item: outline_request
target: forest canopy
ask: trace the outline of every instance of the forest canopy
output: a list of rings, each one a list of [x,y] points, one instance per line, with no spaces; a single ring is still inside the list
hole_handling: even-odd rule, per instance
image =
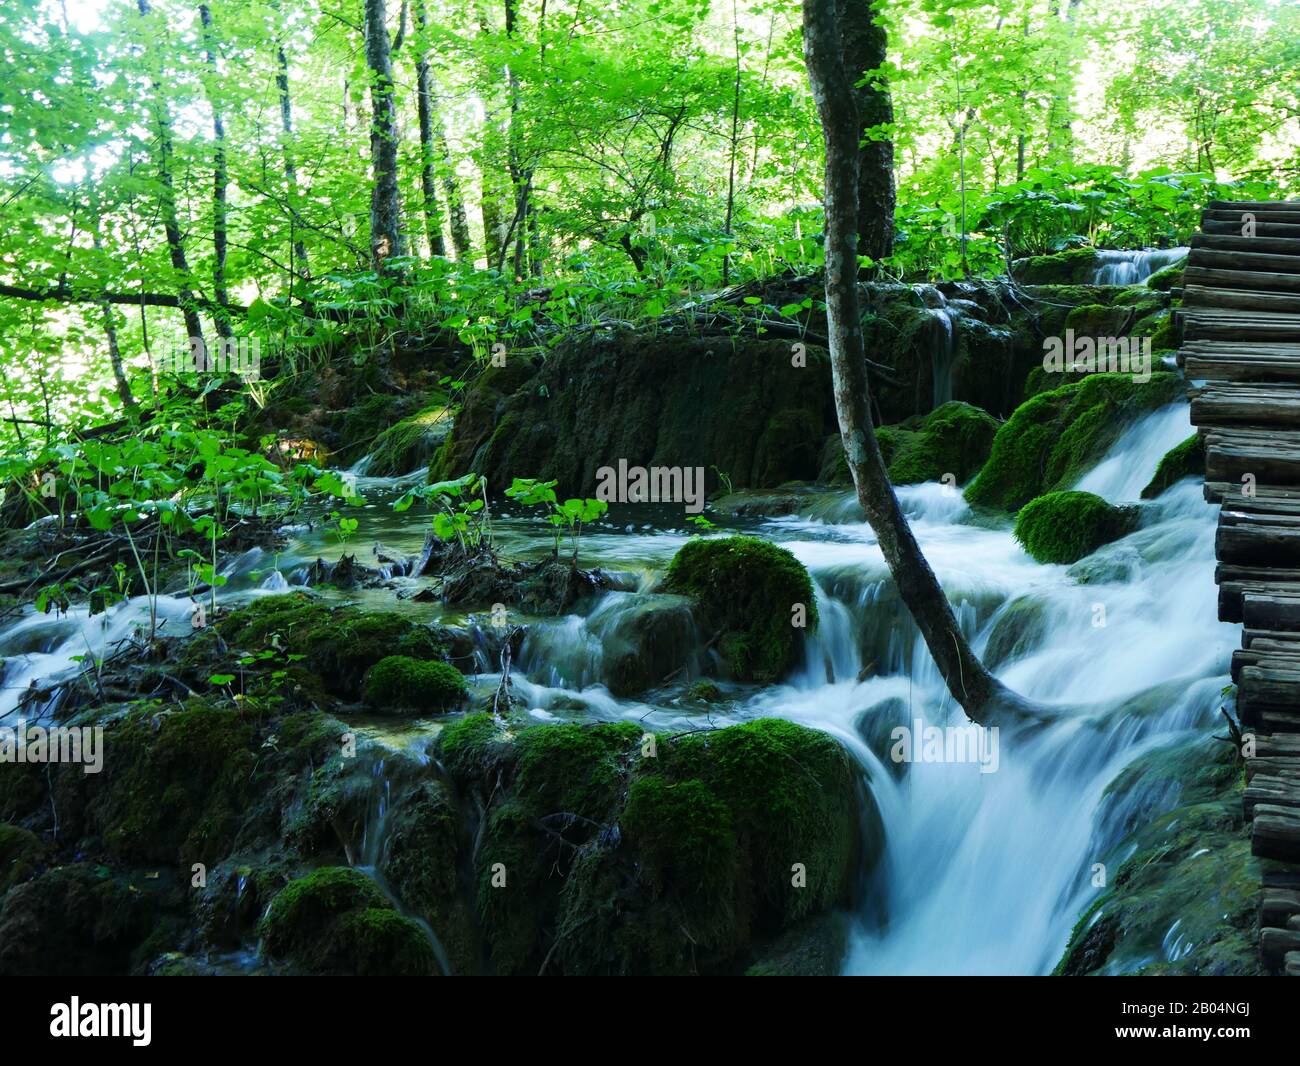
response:
[[[582,0],[211,0],[12,0],[0,9],[0,359],[4,360],[6,432],[105,418],[132,396],[157,395],[163,354],[191,337],[259,336],[263,359],[312,360],[364,313],[371,331],[397,312],[452,332],[476,351],[602,315],[631,319],[659,314],[705,289],[819,264],[821,140],[804,76],[798,6],[764,1],[632,0],[595,4]],[[892,96],[893,120],[866,132],[893,145],[898,193],[894,254],[873,266],[885,276],[924,279],[998,273],[1009,257],[1091,244],[1118,247],[1177,244],[1191,235],[1202,202],[1231,188],[1239,199],[1267,199],[1294,189],[1300,158],[1300,9],[1282,0],[891,2],[874,5],[889,40],[885,63],[862,79]],[[398,214],[375,224],[375,186],[386,181]]]

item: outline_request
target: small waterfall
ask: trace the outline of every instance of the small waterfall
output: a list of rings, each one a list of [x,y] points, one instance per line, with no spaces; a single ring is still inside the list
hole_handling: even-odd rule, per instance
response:
[[[1189,249],[1184,246],[1166,249],[1120,250],[1097,249],[1097,261],[1090,279],[1090,284],[1127,286],[1142,283],[1153,274],[1176,263],[1187,256]]]
[[[921,299],[927,311],[930,321],[926,331],[926,339],[931,355],[932,381],[932,407],[936,408],[950,401],[953,397],[952,365],[955,357],[955,335],[954,318],[957,312],[949,303],[946,297],[936,286],[919,284],[912,287]]]

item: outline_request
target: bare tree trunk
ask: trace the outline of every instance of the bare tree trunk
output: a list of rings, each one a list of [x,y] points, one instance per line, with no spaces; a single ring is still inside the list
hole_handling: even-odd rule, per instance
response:
[[[287,55],[282,42],[277,42],[276,55],[276,84],[278,93],[284,142],[282,146],[283,172],[285,177],[287,201],[293,211],[297,212],[298,192],[296,168],[292,145],[293,133],[293,119]],[[290,277],[288,281],[291,290],[297,274],[305,281],[310,282],[311,274],[308,254],[304,241],[300,237],[291,243]],[[275,0],[273,7],[278,14],[280,10],[279,0]],[[345,111],[346,107],[346,90],[345,86]]]
[[[733,30],[735,63],[728,177],[728,186],[724,225],[724,234],[729,240],[732,236],[735,198],[736,167],[739,139],[739,117],[741,98],[742,71],[737,1],[733,0]],[[722,260],[722,284],[725,288],[730,282],[730,247]]]
[[[211,13],[207,4],[199,4],[199,11],[203,32],[207,63],[211,74],[207,95],[213,114],[214,149],[213,158],[213,239],[214,251],[213,274],[213,294],[215,303],[223,308],[229,302],[225,272],[226,268],[228,240],[228,172],[226,160],[224,120],[217,93],[219,75],[215,42],[213,38]],[[215,329],[221,338],[231,338],[233,334],[229,320],[223,312],[216,312],[213,317]],[[116,342],[110,337],[110,345]]]
[[[972,720],[984,722],[993,704],[1014,699],[974,655],[934,574],[920,550],[887,477],[870,416],[870,399],[859,303],[857,257],[859,162],[859,117],[849,76],[845,72],[835,0],[803,0],[805,57],[811,89],[823,127],[825,150],[825,292],[835,403],[846,456],[860,502],[875,533],[894,580],[950,690]]]
[[[397,129],[393,90],[391,46],[386,23],[385,0],[365,0],[366,54],[371,77],[372,120],[371,125],[371,149],[373,176],[370,217],[372,262],[377,271],[392,273],[388,260],[406,254],[401,229]]]
[[[160,211],[172,266],[177,276],[178,302],[182,310],[188,337],[203,343],[202,327],[191,288],[191,273],[185,251],[177,214],[174,187],[170,168],[173,146],[170,121],[162,95],[160,76],[155,73],[151,87],[153,108],[159,136],[158,158]],[[137,7],[142,20],[151,16],[150,0],[137,0]]]
[[[129,412],[137,409],[137,403],[133,395],[126,377],[112,307],[108,301],[101,301],[100,306],[108,344],[110,364],[114,378],[117,392],[125,410]],[[99,219],[96,218],[92,235],[93,245],[96,251],[102,253],[103,247],[99,232]]]
[[[427,233],[431,255],[445,257],[447,252],[442,225],[442,214],[438,204],[436,174],[436,150],[433,131],[434,120],[430,68],[426,44],[423,37],[427,24],[427,15],[424,0],[417,0],[415,7],[415,22],[418,30],[417,87],[417,99],[421,146],[421,180]]]
[[[858,253],[878,262],[892,254],[894,242],[894,218],[896,197],[892,133],[878,131],[894,122],[892,99],[882,74],[851,89],[859,120],[858,233]],[[861,81],[865,73],[879,69],[885,62],[887,42],[884,28],[876,19],[869,0],[838,0],[841,47],[846,76],[852,83]]]

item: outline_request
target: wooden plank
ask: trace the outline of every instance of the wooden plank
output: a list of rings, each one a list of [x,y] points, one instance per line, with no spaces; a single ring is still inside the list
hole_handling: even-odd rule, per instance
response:
[[[1184,367],[1188,379],[1195,381],[1228,381],[1269,383],[1274,382],[1300,382],[1300,357],[1293,360],[1261,360],[1249,355],[1230,355],[1208,356],[1180,352],[1179,365]]]
[[[1184,285],[1199,284],[1214,287],[1236,288],[1257,291],[1273,291],[1300,292],[1300,275],[1288,273],[1236,270],[1189,265],[1184,270]]]
[[[1278,223],[1300,224],[1300,210],[1270,210],[1266,212],[1248,212],[1238,209],[1211,208],[1202,212],[1202,224],[1210,221],[1235,223],[1240,230],[1247,221],[1242,214],[1256,214],[1256,227],[1263,221]]]
[[[1227,211],[1262,212],[1271,213],[1281,211],[1300,211],[1300,200],[1272,201],[1247,201],[1225,200],[1212,200],[1207,204],[1205,209],[1211,211]]]
[[[1300,237],[1300,223],[1291,224],[1274,221],[1263,215],[1257,219],[1254,227],[1256,234],[1261,236]],[[1242,236],[1243,225],[1239,218],[1229,221],[1206,220],[1202,222],[1202,231],[1207,234],[1216,234]]]
[[[1193,284],[1182,289],[1183,307],[1219,307],[1292,313],[1300,313],[1300,293],[1295,294],[1241,289],[1220,288]],[[1300,238],[1295,243],[1300,247]]]
[[[1288,255],[1300,255],[1300,237],[1257,236],[1244,236],[1239,233],[1234,235],[1214,234],[1197,234],[1192,237],[1190,249],[1205,249],[1217,251],[1238,251]]]
[[[1241,426],[1260,427],[1270,425],[1289,429],[1300,425],[1300,386],[1277,383],[1266,385],[1253,385],[1229,382],[1212,382],[1193,391],[1191,401],[1191,422],[1198,427]]]
[[[1261,523],[1221,524],[1216,532],[1216,554],[1222,564],[1241,564],[1259,568],[1288,567],[1300,578],[1300,528],[1300,526]]]
[[[1289,808],[1263,803],[1256,805],[1252,825],[1252,851],[1255,856],[1293,862],[1300,861],[1300,812]],[[1294,932],[1295,942],[1288,950],[1300,949],[1300,932]]]
[[[1266,512],[1300,514],[1300,490],[1285,486],[1277,486],[1255,482],[1256,496],[1244,497],[1241,492],[1245,486],[1240,480],[1232,481],[1207,481],[1204,487],[1204,496],[1211,505],[1228,503],[1234,506]]]
[[[1250,628],[1296,632],[1300,632],[1300,593],[1288,592],[1280,590],[1250,591],[1243,594],[1241,618],[1237,619]]]

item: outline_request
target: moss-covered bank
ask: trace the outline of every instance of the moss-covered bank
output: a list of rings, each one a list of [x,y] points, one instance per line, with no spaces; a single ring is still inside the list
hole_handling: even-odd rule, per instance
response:
[[[1105,453],[1136,418],[1178,398],[1185,385],[1172,373],[1156,372],[1144,383],[1122,374],[1095,374],[1028,399],[996,433],[987,463],[966,490],[966,499],[972,504],[1014,512],[1034,498],[1048,492],[1072,487],[1079,477],[1104,457]]]

